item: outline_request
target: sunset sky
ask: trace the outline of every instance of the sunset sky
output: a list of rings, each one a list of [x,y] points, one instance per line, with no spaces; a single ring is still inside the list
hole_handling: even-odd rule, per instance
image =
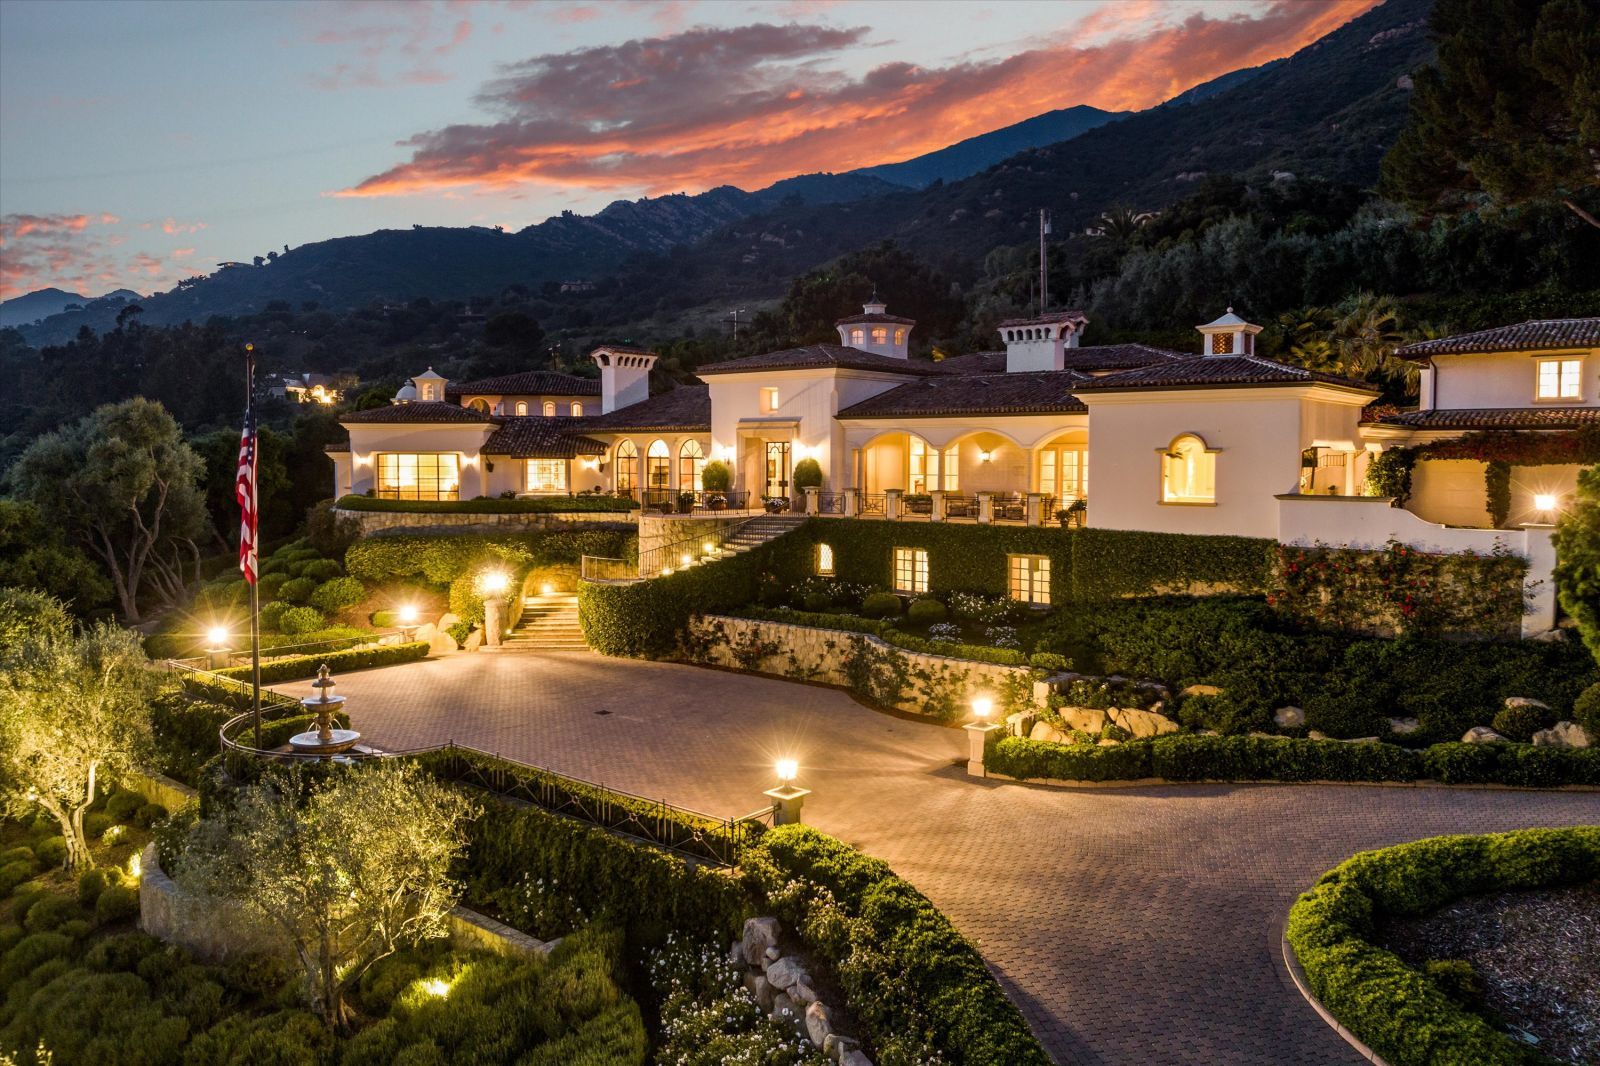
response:
[[[483,0],[178,3],[0,1],[0,299],[51,284],[93,295],[122,286],[149,293],[216,264],[325,238],[417,224],[526,226],[564,209],[590,213],[612,200],[733,184],[752,190],[796,173],[844,170],[906,158],[1056,108],[1085,103],[1110,110],[1145,108],[1219,74],[1288,54],[1375,5],[1376,0],[1065,0],[968,3],[799,0],[773,3]]]

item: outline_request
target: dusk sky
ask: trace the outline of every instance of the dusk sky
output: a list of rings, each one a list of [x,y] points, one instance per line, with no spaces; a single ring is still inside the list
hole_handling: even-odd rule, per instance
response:
[[[987,3],[796,0],[775,3],[485,0],[182,3],[0,0],[0,299],[50,285],[95,295],[121,286],[152,292],[216,264],[331,237],[419,224],[527,226],[563,209],[590,212],[613,200],[734,184],[752,190],[796,173],[845,170],[910,157],[1051,109],[1083,103],[1112,110],[1145,108],[1219,74],[1288,54],[1375,5],[1376,0],[1089,0]]]

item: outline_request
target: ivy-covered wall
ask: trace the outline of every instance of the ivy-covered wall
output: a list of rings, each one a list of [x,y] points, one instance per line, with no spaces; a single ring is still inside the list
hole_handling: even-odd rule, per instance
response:
[[[826,543],[833,549],[836,576],[843,582],[891,588],[894,547],[927,549],[930,590],[936,595],[960,590],[1007,595],[1007,554],[1046,555],[1050,560],[1052,602],[1056,604],[1168,593],[1257,592],[1267,587],[1274,541],[1268,539],[1095,529],[1037,528],[814,518],[778,542],[773,560],[774,576],[787,586],[814,574],[815,544]]]

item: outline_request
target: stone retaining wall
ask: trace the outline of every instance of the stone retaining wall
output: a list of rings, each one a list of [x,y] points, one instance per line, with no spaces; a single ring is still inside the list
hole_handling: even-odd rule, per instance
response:
[[[279,935],[236,906],[224,902],[198,899],[183,891],[163,870],[153,842],[142,852],[139,887],[141,931],[182,947],[209,963],[224,963],[242,956],[264,954],[290,958],[290,952]],[[549,953],[559,941],[545,943],[470,909],[457,906],[445,917],[452,947],[464,950],[484,950],[510,958]]]
[[[458,532],[481,530],[496,531],[509,529],[515,531],[559,527],[576,523],[625,523],[633,521],[637,512],[489,513],[449,513],[382,511],[356,511],[336,508],[332,513],[338,517],[352,519],[359,523],[362,536],[368,535],[379,530],[396,528],[445,529]]]
[[[160,805],[170,813],[174,813],[198,797],[197,791],[182,783],[160,774],[133,772],[122,783],[126,788],[140,795],[148,802]]]
[[[654,560],[660,564],[650,553],[658,549],[674,546],[697,556],[701,554],[700,543],[706,540],[715,540],[720,532],[748,520],[750,516],[742,514],[723,517],[700,515],[663,515],[658,513],[640,512],[638,519],[638,553],[641,560]],[[677,566],[676,561],[669,561],[664,565]]]
[[[845,687],[882,705],[952,721],[970,715],[970,701],[979,694],[989,695],[1000,708],[1002,695],[1011,687],[1030,701],[1035,698],[1031,670],[1023,666],[1007,666],[901,649],[871,635],[769,621],[708,614],[691,620],[683,645],[684,656],[692,661]]]

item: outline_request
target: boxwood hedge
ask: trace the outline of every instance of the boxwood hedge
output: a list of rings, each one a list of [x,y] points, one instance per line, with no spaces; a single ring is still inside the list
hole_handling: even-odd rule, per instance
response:
[[[639,504],[631,498],[588,494],[579,495],[514,498],[483,497],[475,499],[442,501],[382,499],[349,494],[338,500],[336,507],[344,511],[476,514],[627,512],[638,508]]]
[[[742,868],[746,883],[824,959],[838,976],[853,1015],[871,1035],[881,1057],[891,1048],[897,1061],[920,1061],[923,1041],[946,1062],[971,1066],[1044,1066],[1050,1061],[973,946],[920,892],[896,875],[887,864],[803,824],[773,828],[746,851]]]
[[[1492,835],[1440,837],[1359,854],[1326,873],[1291,908],[1286,934],[1314,995],[1337,1020],[1392,1066],[1450,1063],[1530,1063],[1549,1060],[1499,1031],[1488,1020],[1453,1001],[1430,979],[1372,941],[1385,919],[1427,914],[1469,895],[1519,891],[1585,882],[1600,876],[1600,826],[1565,829],[1532,829]]]
[[[313,677],[325,662],[334,673],[412,662],[427,658],[429,642],[419,641],[373,648],[288,657],[263,663],[261,669],[262,684],[277,683]],[[215,671],[218,675],[248,681],[252,675],[252,666],[244,665]]]
[[[582,556],[625,557],[636,551],[636,533],[632,526],[608,524],[502,533],[427,532],[404,530],[379,531],[356,542],[346,552],[345,568],[353,576],[377,583],[399,577],[416,577],[442,587],[488,559],[519,568],[578,561]]]
[[[1009,736],[992,741],[985,757],[988,770],[1015,778],[1078,781],[1161,779],[1172,781],[1288,781],[1397,782],[1433,780],[1446,784],[1501,784],[1520,787],[1553,787],[1565,785],[1600,785],[1600,749],[1560,749],[1511,744],[1437,744],[1419,751],[1385,743],[1358,743],[1278,737],[1171,735],[1150,740],[1132,741],[1113,747],[1062,744]]]

